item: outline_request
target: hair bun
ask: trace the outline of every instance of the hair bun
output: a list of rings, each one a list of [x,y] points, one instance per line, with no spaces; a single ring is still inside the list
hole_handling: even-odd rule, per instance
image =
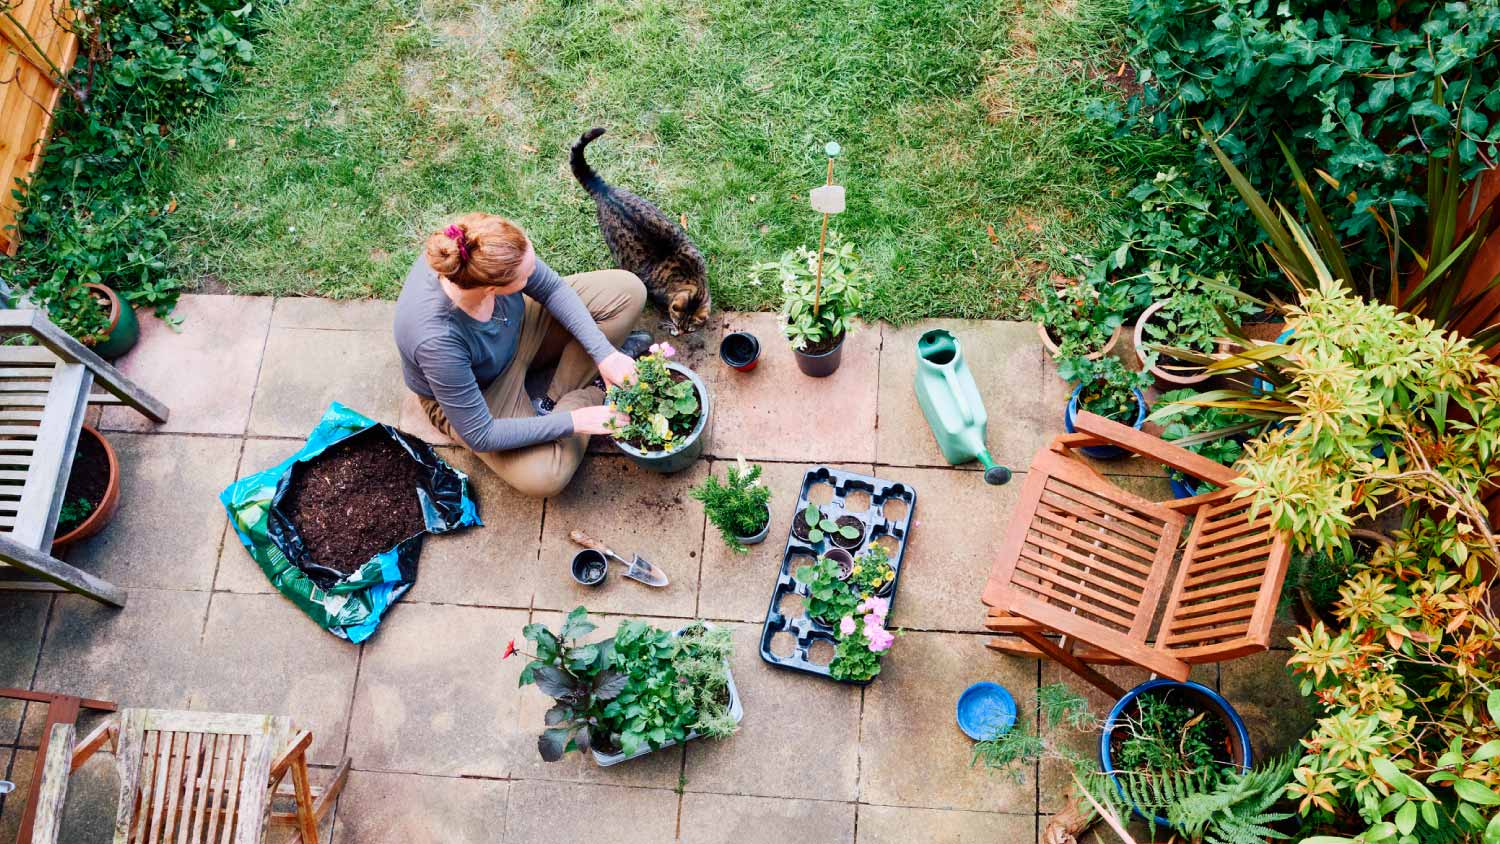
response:
[[[464,264],[458,243],[444,232],[437,232],[428,237],[425,247],[425,255],[431,268],[440,275],[450,277],[458,273]]]

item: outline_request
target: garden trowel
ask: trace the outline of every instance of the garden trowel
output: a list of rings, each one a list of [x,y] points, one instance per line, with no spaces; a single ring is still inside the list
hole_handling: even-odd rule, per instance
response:
[[[597,540],[580,530],[572,530],[569,534],[570,539],[580,546],[600,552],[608,558],[627,566],[624,576],[654,587],[666,587],[669,583],[669,579],[661,568],[635,554],[633,560],[628,561]]]

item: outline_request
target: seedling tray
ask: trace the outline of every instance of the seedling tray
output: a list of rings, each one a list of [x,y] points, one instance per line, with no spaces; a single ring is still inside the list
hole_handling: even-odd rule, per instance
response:
[[[864,537],[859,546],[848,550],[856,559],[874,542],[885,544],[895,576],[889,598],[893,606],[898,591],[916,500],[916,490],[903,483],[818,466],[804,475],[760,642],[760,655],[765,662],[778,667],[832,679],[828,665],[837,641],[837,630],[806,615],[807,590],[794,579],[795,569],[810,563],[832,546],[827,536],[815,544],[803,540],[794,533],[796,522],[809,505],[813,491],[832,487],[832,500],[820,505],[825,517],[835,520],[847,515],[857,517],[864,525]],[[792,639],[791,652],[780,656],[771,649],[777,634],[787,634]],[[811,658],[811,650],[817,645],[829,660],[818,663]],[[859,510],[860,501],[868,498],[868,506]],[[843,681],[857,686],[870,682]]]

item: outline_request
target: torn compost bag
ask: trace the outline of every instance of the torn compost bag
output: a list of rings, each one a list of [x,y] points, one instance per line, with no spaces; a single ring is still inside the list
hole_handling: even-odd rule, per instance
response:
[[[334,402],[298,452],[279,464],[233,483],[219,495],[239,538],[271,583],[322,627],[357,644],[371,636],[388,608],[414,584],[423,536],[481,524],[466,475],[442,461],[428,444]],[[412,491],[420,502],[426,528],[372,558],[347,576],[311,561],[295,525],[280,506],[299,468],[339,442],[361,435],[390,437],[422,467],[423,484]]]

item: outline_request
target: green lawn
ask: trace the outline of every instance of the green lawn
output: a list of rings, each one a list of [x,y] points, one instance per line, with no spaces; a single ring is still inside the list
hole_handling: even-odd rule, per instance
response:
[[[294,0],[266,12],[257,61],[235,92],[188,134],[172,167],[154,177],[178,196],[179,268],[188,279],[216,279],[237,292],[393,297],[422,238],[448,215],[478,208],[506,214],[526,226],[544,257],[564,273],[607,265],[590,203],[568,173],[565,148],[585,127],[604,124],[611,132],[590,148],[599,172],[686,218],[688,230],[708,256],[716,306],[737,309],[775,308],[777,290],[749,283],[747,267],[818,235],[805,191],[823,179],[822,143],[836,138],[846,150],[837,171],[851,198],[836,225],[864,251],[876,288],[870,317],[898,322],[924,316],[1013,317],[1023,314],[1025,292],[1052,272],[1076,269],[1076,255],[1093,253],[1104,221],[1124,207],[1120,195],[1147,164],[1143,154],[1108,140],[1081,116],[1088,101],[1120,94],[1104,80],[1121,63],[1113,47],[1125,5],[1119,0],[980,2],[973,0],[484,0],[437,3],[414,0]]]

